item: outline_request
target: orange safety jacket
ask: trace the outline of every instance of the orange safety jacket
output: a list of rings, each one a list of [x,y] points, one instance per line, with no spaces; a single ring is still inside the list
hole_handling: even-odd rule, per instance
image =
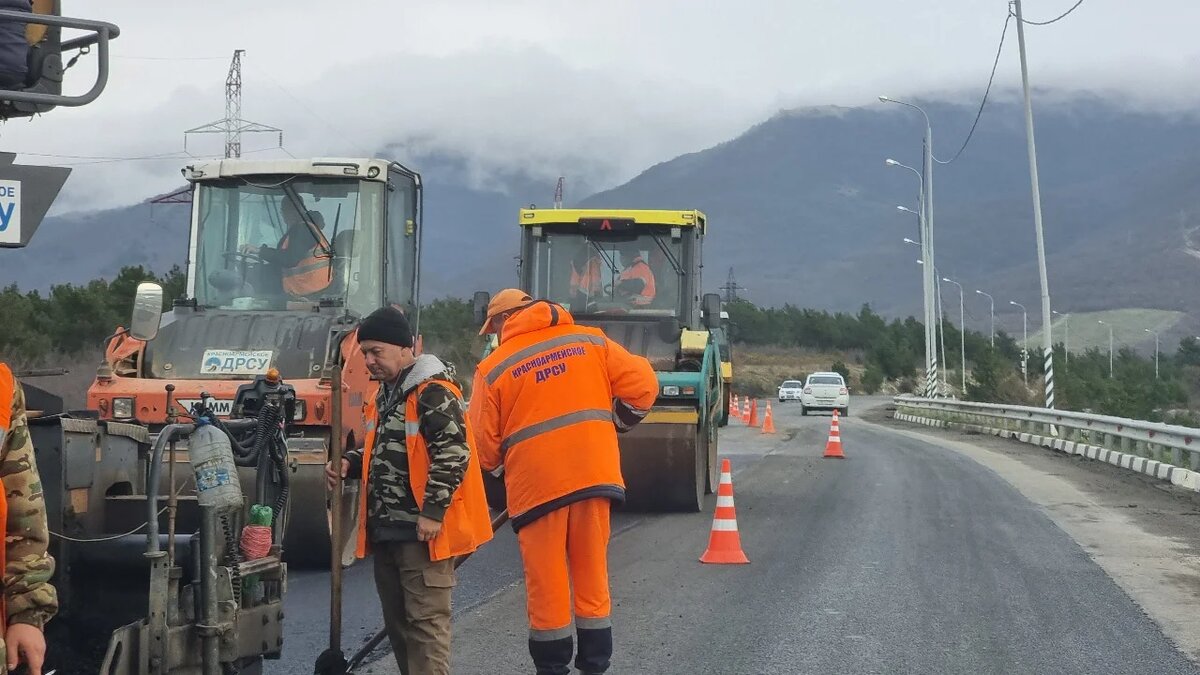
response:
[[[576,270],[572,263],[570,290],[572,295],[583,293],[589,296],[598,295],[603,291],[603,281],[600,261],[592,256],[586,263],[582,272]]]
[[[310,249],[307,256],[291,267],[284,268],[282,275],[282,284],[285,292],[293,296],[303,296],[319,292],[327,288],[332,283],[332,259],[327,252],[330,245],[324,234],[318,232],[320,239]],[[290,232],[280,241],[279,250],[283,251],[288,249],[290,238]]]
[[[633,297],[633,305],[638,306],[644,306],[652,303],[656,295],[656,288],[654,275],[648,264],[638,255],[631,264],[622,271],[618,281],[635,280],[640,280],[644,282],[644,286],[641,292]]]
[[[563,306],[539,300],[510,316],[503,325],[500,345],[479,364],[475,374],[471,404],[468,412],[482,468],[496,473],[503,466],[508,508],[515,530],[564,505],[595,497],[624,501],[624,488],[616,433],[637,424],[654,404],[658,391],[658,381],[648,361],[607,338],[600,329],[577,325]]]
[[[466,426],[467,443],[472,452],[463,480],[454,494],[438,534],[429,543],[430,560],[437,561],[471,553],[493,537],[480,465],[474,447],[469,422]],[[419,430],[418,400],[423,389],[435,381],[461,399],[461,390],[451,382],[443,380],[429,380],[420,384],[407,397],[405,412],[406,441],[411,489],[418,508],[423,508],[424,499],[430,464],[430,456],[426,442]],[[356,556],[363,559],[369,552],[369,544],[367,536],[367,507],[370,465],[378,420],[374,392],[364,410],[368,426],[363,445]]]

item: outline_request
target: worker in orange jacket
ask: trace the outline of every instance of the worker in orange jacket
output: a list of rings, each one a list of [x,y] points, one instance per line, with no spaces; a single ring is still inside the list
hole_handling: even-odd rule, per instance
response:
[[[627,245],[621,249],[621,257],[626,266],[618,278],[617,290],[619,295],[627,299],[635,307],[648,307],[656,298],[656,280],[650,265],[646,263],[636,245]]]
[[[625,499],[616,432],[629,430],[644,418],[656,399],[659,384],[648,361],[605,337],[601,330],[575,324],[569,312],[556,303],[534,300],[517,289],[506,289],[492,299],[482,333],[497,332],[500,344],[476,369],[468,417],[482,469],[504,475],[508,507],[524,563],[530,631],[528,647],[538,675],[567,675],[573,651],[572,615],[580,644],[574,666],[586,674],[604,673],[609,666],[612,652],[611,602],[607,571],[607,548],[610,532],[610,504]]]

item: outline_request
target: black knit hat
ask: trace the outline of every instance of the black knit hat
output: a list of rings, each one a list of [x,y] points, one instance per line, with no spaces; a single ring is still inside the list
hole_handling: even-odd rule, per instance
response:
[[[360,343],[368,340],[372,340],[409,348],[414,347],[414,340],[410,325],[404,313],[395,307],[388,306],[376,310],[362,320],[359,326],[357,338]]]

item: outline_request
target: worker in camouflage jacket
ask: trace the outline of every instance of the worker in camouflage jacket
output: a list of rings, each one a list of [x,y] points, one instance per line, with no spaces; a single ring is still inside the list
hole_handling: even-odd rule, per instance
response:
[[[46,649],[43,628],[57,611],[57,594],[50,581],[54,571],[54,560],[48,553],[48,526],[40,479],[27,423],[27,416],[22,389],[5,364],[0,363],[0,477],[4,491],[0,506],[3,510],[4,538],[4,643],[0,645],[0,674],[15,670],[19,663],[24,663],[32,675],[41,675]]]
[[[479,467],[473,466],[461,395],[448,366],[430,354],[416,355],[412,332],[403,313],[389,306],[373,313],[361,321],[357,337],[371,375],[381,383],[374,402],[366,411],[368,431],[363,448],[347,451],[342,468],[343,476],[362,480],[358,557],[363,557],[370,549],[387,632],[401,672],[405,675],[450,675],[450,642],[451,594],[455,581],[453,556],[468,553],[491,537]],[[482,512],[482,533],[469,535]],[[481,511],[464,510],[475,503]],[[330,466],[329,479],[335,479]]]

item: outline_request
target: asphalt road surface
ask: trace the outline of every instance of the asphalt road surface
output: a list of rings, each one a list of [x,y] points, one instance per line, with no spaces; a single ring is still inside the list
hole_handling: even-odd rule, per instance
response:
[[[846,460],[821,459],[830,419],[825,415],[801,417],[796,404],[776,407],[777,435],[765,435],[735,423],[721,433],[721,454],[733,461],[737,513],[743,547],[752,562],[743,566],[709,566],[697,562],[708,539],[712,501],[704,513],[660,515],[616,514],[609,563],[614,595],[614,673],[747,675],[813,673],[1200,673],[1128,595],[1042,510],[994,472],[961,453],[857,418],[868,402],[856,400],[854,413],[841,424]],[[462,567],[455,599],[454,673],[531,673],[519,561],[512,532],[509,528]],[[295,572],[290,580],[285,661],[268,664],[268,673],[306,673],[327,640],[327,575]],[[350,653],[380,625],[369,565],[360,563],[346,572],[346,647]],[[389,652],[361,672],[397,673]]]

